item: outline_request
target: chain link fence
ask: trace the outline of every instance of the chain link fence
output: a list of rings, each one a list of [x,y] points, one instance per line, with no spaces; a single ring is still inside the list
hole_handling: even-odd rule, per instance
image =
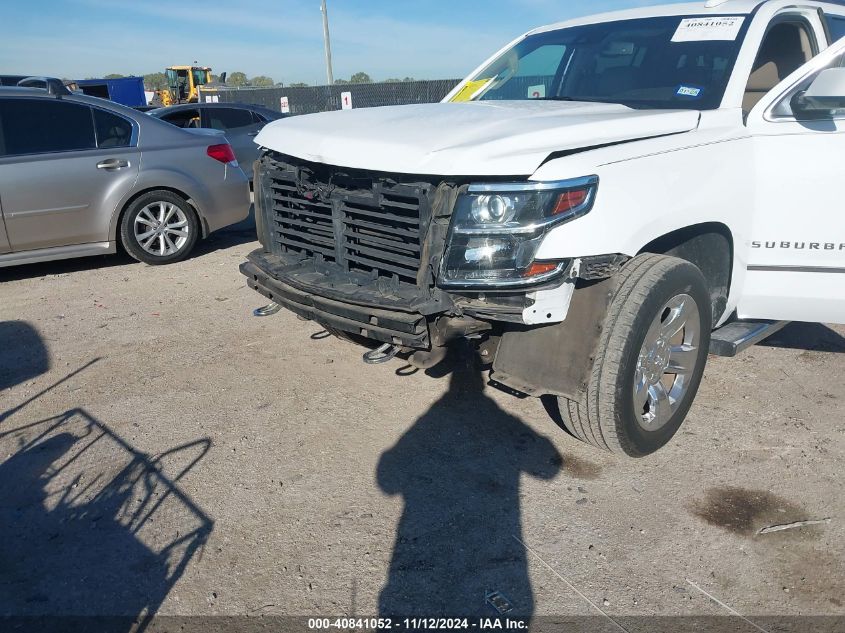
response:
[[[328,86],[302,87],[242,88],[226,87],[201,90],[200,102],[246,103],[263,106],[278,111],[286,111],[294,115],[307,114],[341,109],[345,107],[360,108],[382,106],[440,102],[462,79],[359,84],[340,84]],[[287,107],[282,106],[284,99]]]

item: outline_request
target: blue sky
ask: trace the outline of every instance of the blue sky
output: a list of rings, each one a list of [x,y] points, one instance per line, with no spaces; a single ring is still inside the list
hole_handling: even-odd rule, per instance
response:
[[[0,21],[5,27],[0,43],[0,74],[40,74],[79,79],[108,73],[137,74],[160,71],[167,65],[192,63],[194,59],[218,72],[240,70],[251,76],[262,74],[287,83],[298,81],[325,83],[320,0],[1,0]],[[520,33],[540,25],[590,13],[654,4],[648,0],[328,0],[336,78],[345,78],[361,70],[378,80],[390,77],[447,78],[464,76],[485,58]]]

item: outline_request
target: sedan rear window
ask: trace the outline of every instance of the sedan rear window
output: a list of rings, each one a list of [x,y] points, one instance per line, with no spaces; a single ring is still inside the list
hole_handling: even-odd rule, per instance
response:
[[[99,148],[110,148],[127,147],[130,145],[132,134],[132,124],[127,120],[112,113],[101,110],[93,109],[97,140],[97,144]]]
[[[0,152],[7,156],[74,151],[92,149],[96,148],[96,143],[91,108],[87,106],[54,99],[0,99],[0,121],[2,144]]]

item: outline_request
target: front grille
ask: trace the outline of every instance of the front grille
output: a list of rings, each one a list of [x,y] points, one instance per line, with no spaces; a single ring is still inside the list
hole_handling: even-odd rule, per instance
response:
[[[273,203],[271,218],[275,223],[275,237],[284,252],[300,253],[310,257],[318,257],[329,262],[336,262],[336,252],[332,204],[307,198],[300,192],[296,180],[296,173],[273,171],[271,175],[270,183]]]
[[[382,275],[396,275],[400,280],[415,283],[420,265],[421,237],[420,224],[420,200],[410,192],[383,191],[381,195],[367,201],[344,201],[341,206],[343,229],[343,255],[351,269]]]
[[[422,242],[430,214],[429,195],[433,185],[426,183],[403,183],[389,178],[319,165],[298,165],[268,158],[266,173],[272,207],[267,212],[270,229],[281,253],[313,258],[319,263],[332,264],[357,277],[372,280],[387,279],[396,284],[417,284],[420,277]]]

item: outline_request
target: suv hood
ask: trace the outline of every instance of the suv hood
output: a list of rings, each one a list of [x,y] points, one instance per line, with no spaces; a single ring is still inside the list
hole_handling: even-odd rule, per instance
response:
[[[500,101],[496,102],[445,103],[365,108],[286,118],[267,125],[254,140],[259,145],[300,159],[332,165],[397,173],[454,176],[526,176],[534,173],[550,154],[691,131],[698,127],[700,112],[685,110],[635,110],[622,105],[576,102],[540,101]]]

